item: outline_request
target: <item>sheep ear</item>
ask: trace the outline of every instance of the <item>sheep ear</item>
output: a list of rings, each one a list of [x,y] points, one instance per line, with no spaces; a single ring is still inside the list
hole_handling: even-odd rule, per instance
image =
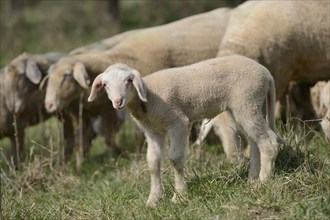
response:
[[[134,77],[133,80],[133,84],[137,91],[139,97],[143,102],[147,102],[147,91],[144,84],[143,80],[140,74],[137,70],[134,70],[133,73]]]
[[[39,90],[40,90],[44,89],[48,81],[49,77],[49,75],[46,75],[41,81],[39,85]]]
[[[88,101],[91,102],[96,98],[97,92],[102,86],[102,76],[104,75],[100,74],[94,79],[91,89],[91,92],[88,98]]]
[[[81,86],[85,89],[87,89],[89,88],[90,80],[84,64],[80,62],[76,62],[73,69],[73,77],[78,83]]]
[[[36,62],[32,60],[28,60],[27,62],[26,71],[26,75],[29,80],[33,83],[35,84],[39,84],[42,78],[42,74]]]
[[[18,62],[15,66],[18,73],[20,74],[24,74],[25,72],[25,64],[22,62]]]

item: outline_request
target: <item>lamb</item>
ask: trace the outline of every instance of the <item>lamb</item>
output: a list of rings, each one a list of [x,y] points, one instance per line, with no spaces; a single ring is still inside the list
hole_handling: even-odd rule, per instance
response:
[[[88,101],[93,101],[97,95],[97,91],[104,87],[109,98],[112,102],[114,108],[119,109],[127,108],[136,122],[144,131],[148,141],[147,160],[151,177],[151,190],[147,202],[148,206],[154,207],[163,195],[160,178],[160,168],[161,154],[166,133],[170,141],[169,158],[174,167],[175,179],[175,192],[172,201],[177,201],[179,196],[184,196],[185,188],[183,169],[191,123],[204,118],[212,118],[221,112],[226,111],[234,117],[240,131],[248,138],[251,149],[251,165],[248,178],[264,181],[272,174],[274,161],[277,155],[279,142],[284,142],[282,138],[275,133],[274,111],[275,97],[274,81],[268,70],[253,60],[240,56],[229,56],[227,57],[210,59],[184,67],[163,70],[142,78],[138,71],[124,64],[118,64],[112,65],[95,78]],[[267,113],[268,125],[266,119],[266,111]]]
[[[206,59],[215,57],[221,39],[224,33],[231,11],[229,8],[221,8],[212,11],[200,14],[167,24],[135,31],[125,36],[124,40],[111,46],[109,50],[97,51],[92,51],[84,53],[79,53],[75,52],[71,55],[59,60],[50,70],[50,76],[48,82],[45,100],[45,106],[48,112],[53,112],[67,107],[73,101],[77,99],[80,92],[89,93],[89,82],[93,80],[98,74],[102,72],[110,65],[119,62],[128,64],[135,68],[139,69],[142,75],[147,75],[159,70],[167,68],[186,65]],[[104,97],[99,97],[101,105],[105,105],[104,99],[108,98],[104,94]],[[95,111],[94,117],[102,113]],[[111,111],[101,107],[101,111]],[[96,109],[92,104],[89,108]]]

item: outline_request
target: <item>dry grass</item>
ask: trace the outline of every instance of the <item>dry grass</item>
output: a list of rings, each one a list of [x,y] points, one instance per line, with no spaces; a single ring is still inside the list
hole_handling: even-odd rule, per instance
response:
[[[226,162],[221,147],[217,144],[205,147],[201,160],[197,161],[192,157],[188,159],[186,166],[186,179],[188,186],[188,201],[181,204],[173,204],[169,201],[174,190],[173,183],[173,174],[168,160],[164,159],[162,173],[165,197],[157,209],[148,209],[144,206],[149,190],[149,175],[144,156],[139,160],[115,159],[108,156],[102,139],[96,140],[90,153],[80,171],[75,170],[73,163],[64,168],[57,165],[57,152],[47,150],[33,151],[19,172],[9,168],[2,162],[1,174],[2,202],[3,212],[5,219],[284,219],[328,219],[330,212],[330,156],[328,144],[321,133],[315,132],[308,142],[304,137],[291,132],[284,134],[288,139],[291,146],[283,146],[277,159],[275,175],[273,179],[263,184],[255,184],[247,183],[248,163],[241,166],[232,165]],[[132,138],[130,121],[117,139],[125,138],[128,145],[127,138]],[[54,120],[45,126],[54,127]]]

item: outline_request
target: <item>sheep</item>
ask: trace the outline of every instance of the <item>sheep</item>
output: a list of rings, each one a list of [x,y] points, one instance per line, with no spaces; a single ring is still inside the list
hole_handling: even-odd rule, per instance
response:
[[[314,84],[308,83],[299,83],[292,81],[289,84],[289,85],[285,94],[278,100],[276,108],[276,117],[280,119],[283,123],[287,123],[288,117],[294,116],[292,117],[298,117],[304,121],[317,118],[317,114],[313,105],[311,94],[311,89]],[[313,127],[314,122],[310,121],[308,124]]]
[[[53,116],[47,113],[43,105],[43,100],[45,96],[45,89],[42,84],[48,75],[48,67],[55,62],[66,54],[54,52],[43,54],[34,54],[24,53],[20,55],[8,64],[3,74],[3,83],[1,95],[2,99],[1,105],[2,113],[0,128],[3,137],[8,136],[11,140],[12,154],[14,157],[14,165],[18,168],[19,157],[23,156],[24,144],[24,131],[25,127],[39,123]],[[67,161],[72,153],[74,146],[79,144],[77,131],[79,131],[79,119],[72,112],[78,108],[79,103],[72,103],[70,107],[61,113],[61,118],[63,119],[64,147],[64,162]],[[90,128],[93,121],[89,119],[82,122],[89,129],[83,130],[83,147],[87,149],[90,145],[92,140],[96,135],[94,130]],[[16,116],[16,122],[17,134],[15,132],[13,125],[12,125]],[[81,160],[78,154],[77,161]],[[17,140],[15,140],[15,135],[17,135]]]
[[[286,91],[290,81],[309,83],[315,83],[318,81],[330,79],[330,32],[329,23],[330,15],[329,13],[330,1],[316,1],[312,2],[296,1],[249,1],[242,4],[233,10],[226,32],[219,47],[218,56],[223,56],[237,54],[245,56],[255,60],[266,67],[271,73],[274,79],[276,88],[276,94],[279,99]]]
[[[15,153],[18,152],[20,147],[21,148],[22,148],[24,137],[23,135],[18,136],[16,141],[15,136],[15,130],[13,125],[14,119],[14,115],[10,112],[5,103],[5,90],[4,92],[5,84],[5,67],[0,69],[0,75],[0,139],[4,138],[5,137],[9,137],[11,143],[11,147],[12,155],[14,156],[13,160],[14,164],[18,165],[18,163],[19,153]],[[23,134],[22,130],[20,129],[24,126],[17,126],[18,132],[18,134]],[[19,148],[17,148],[16,150],[16,143],[17,141],[18,143]]]
[[[84,53],[89,52],[94,52],[105,51],[110,49],[114,47],[118,44],[125,40],[128,37],[139,32],[141,30],[130,30],[110,37],[97,42],[93,43],[89,45],[83,46],[75,49],[69,52],[69,55],[75,55]]]
[[[327,108],[326,110],[325,105],[322,104],[323,102],[321,94],[327,84],[327,82],[325,81],[320,81],[314,85],[310,90],[313,107],[316,113],[318,118],[321,118],[325,116],[326,114]]]
[[[13,163],[17,168],[22,157],[24,146],[24,129],[28,126],[34,125],[50,117],[43,108],[42,101],[44,95],[39,89],[39,84],[46,73],[49,66],[60,58],[63,55],[59,53],[51,53],[40,55],[31,55],[27,53],[23,53],[12,61],[4,68],[1,71],[0,78],[0,138],[9,137],[11,144],[11,149],[13,157]]]
[[[235,122],[232,118],[227,116],[228,112],[223,112],[214,118],[210,120],[208,119],[204,119],[201,124],[200,131],[198,135],[197,140],[192,144],[196,149],[196,155],[195,155],[197,159],[200,157],[202,146],[204,140],[212,128],[214,128],[215,133],[222,141],[222,143],[226,157],[230,162],[242,161],[244,157],[244,150],[246,147],[246,143],[244,138],[236,128]]]
[[[188,143],[189,129],[192,122],[206,118],[212,118],[221,112],[226,111],[233,116],[240,130],[247,138],[251,147],[251,165],[248,178],[264,181],[272,174],[274,161],[277,155],[279,142],[285,141],[275,133],[274,111],[275,97],[274,82],[271,75],[267,69],[251,59],[240,56],[229,56],[227,57],[211,59],[187,66],[163,70],[142,78],[138,71],[124,64],[117,64],[109,66],[106,70],[95,78],[88,101],[93,101],[97,95],[97,91],[104,87],[108,97],[115,109],[122,109],[126,107],[138,125],[144,130],[148,143],[147,158],[151,179],[151,190],[147,202],[147,206],[154,207],[163,194],[160,178],[160,168],[161,154],[166,133],[170,139],[169,158],[174,167],[175,179],[175,192],[172,201],[177,201],[180,195],[184,197],[185,189],[184,177],[183,173],[185,153]],[[268,125],[266,121],[266,112],[267,112]]]
[[[330,1],[316,1],[312,2],[296,1],[249,1],[240,5],[232,11],[230,19],[225,33],[220,44],[217,56],[223,56],[236,54],[245,56],[255,60],[267,68],[271,73],[275,81],[276,93],[276,98],[281,99],[285,93],[290,81],[295,81],[299,83],[314,83],[321,80],[330,80],[330,46],[329,13]],[[308,106],[312,106],[309,102]]]
[[[323,108],[327,109],[326,110],[326,113],[324,117],[321,122],[321,126],[325,134],[326,138],[330,141],[330,79],[326,84],[322,90],[320,94],[320,109]]]
[[[93,80],[98,74],[102,72],[110,65],[119,62],[126,63],[140,70],[142,75],[147,75],[162,69],[190,64],[206,59],[215,57],[217,52],[220,40],[224,34],[231,10],[228,8],[222,8],[189,17],[184,19],[160,26],[143,29],[126,35],[124,39],[107,50],[74,54],[59,60],[50,70],[50,76],[48,82],[45,100],[45,106],[48,112],[53,112],[66,107],[74,100],[78,98],[78,94],[82,91],[89,94],[89,82]],[[108,97],[99,97],[100,100],[104,100]],[[100,101],[105,105],[104,101]]]

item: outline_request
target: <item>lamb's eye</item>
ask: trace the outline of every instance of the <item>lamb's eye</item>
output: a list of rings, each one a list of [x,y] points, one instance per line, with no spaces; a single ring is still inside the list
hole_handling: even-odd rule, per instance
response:
[[[128,83],[132,83],[133,80],[132,79],[128,79],[127,81]]]

